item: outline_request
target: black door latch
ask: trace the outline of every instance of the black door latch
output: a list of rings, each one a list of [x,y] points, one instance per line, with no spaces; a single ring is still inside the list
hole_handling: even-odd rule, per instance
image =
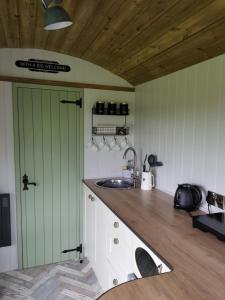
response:
[[[66,100],[61,100],[60,102],[64,104],[73,104],[79,106],[81,109],[82,107],[82,98],[79,99],[74,101]]]
[[[83,250],[83,247],[81,243],[79,246],[73,249],[63,250],[62,253],[65,253],[63,254],[70,252],[76,251],[79,252],[79,256],[80,256]],[[83,258],[80,258],[80,263],[83,263]]]
[[[23,180],[22,181],[24,186],[23,187],[24,192],[25,190],[29,190],[28,185],[32,185],[36,186],[37,184],[34,182],[29,182],[28,176],[25,174],[24,173]]]
[[[73,249],[63,250],[62,253],[66,253],[76,251],[80,253],[82,253],[83,248],[82,250],[82,244],[79,245],[79,246]]]

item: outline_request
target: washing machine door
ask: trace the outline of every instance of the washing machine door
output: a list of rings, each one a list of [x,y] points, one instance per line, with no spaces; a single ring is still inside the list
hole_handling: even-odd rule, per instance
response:
[[[149,253],[144,249],[140,247],[137,247],[135,251],[135,255],[136,265],[142,277],[152,276],[155,275],[159,274],[159,269],[158,267]]]

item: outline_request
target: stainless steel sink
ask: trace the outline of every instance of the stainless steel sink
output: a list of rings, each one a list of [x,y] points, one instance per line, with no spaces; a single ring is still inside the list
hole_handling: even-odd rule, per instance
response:
[[[128,189],[133,187],[133,185],[130,181],[122,179],[113,178],[111,179],[104,179],[96,182],[96,185],[103,188],[107,188],[122,189]]]

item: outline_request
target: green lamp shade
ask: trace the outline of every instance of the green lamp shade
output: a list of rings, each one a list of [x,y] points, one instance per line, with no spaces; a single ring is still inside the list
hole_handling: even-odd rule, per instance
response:
[[[73,24],[69,16],[65,10],[61,7],[59,6],[55,6],[46,9],[44,17],[44,29],[47,30],[55,30],[67,27]]]

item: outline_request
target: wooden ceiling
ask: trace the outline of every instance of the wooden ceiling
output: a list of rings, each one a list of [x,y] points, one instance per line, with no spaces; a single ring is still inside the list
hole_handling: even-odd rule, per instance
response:
[[[135,85],[142,83],[216,56],[225,52],[225,0],[99,0],[64,0],[63,5],[74,21],[73,26],[56,31],[45,31],[42,24],[43,14],[43,8],[40,0],[0,0],[0,47],[21,48],[36,48],[50,50],[78,57],[104,67]]]

